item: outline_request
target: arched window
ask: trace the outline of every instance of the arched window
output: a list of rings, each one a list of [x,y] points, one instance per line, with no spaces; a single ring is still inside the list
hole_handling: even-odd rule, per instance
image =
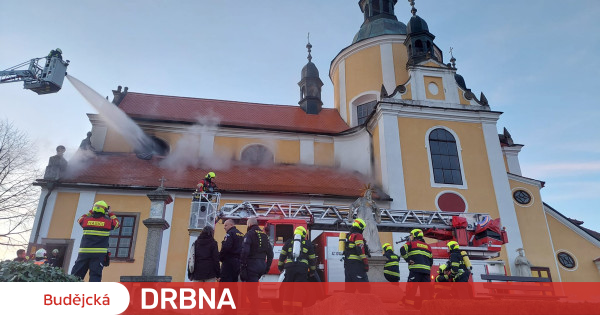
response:
[[[274,157],[272,152],[266,147],[262,145],[258,144],[254,144],[247,147],[242,151],[241,156],[241,160],[247,163],[255,165],[266,165],[274,163]]]
[[[169,154],[170,148],[168,144],[163,140],[157,137],[153,136],[150,137],[153,141],[153,153],[160,156],[165,156]]]
[[[429,147],[430,151],[434,182],[441,184],[463,185],[461,169],[456,140],[452,134],[443,128],[436,128],[429,135]]]
[[[421,40],[416,40],[415,45],[415,51],[418,52],[423,52],[424,48],[423,49],[423,44]]]

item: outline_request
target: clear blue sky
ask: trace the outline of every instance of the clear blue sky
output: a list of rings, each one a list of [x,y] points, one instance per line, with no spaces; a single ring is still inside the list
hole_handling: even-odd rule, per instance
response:
[[[252,1],[0,1],[1,22],[0,35],[0,68],[4,69],[34,57],[44,56],[53,48],[60,47],[71,62],[68,72],[106,96],[119,84],[136,92],[281,104],[298,104],[300,71],[306,61],[306,34],[310,31],[314,59],[324,83],[323,100],[327,107],[332,107],[333,89],[328,76],[329,63],[341,49],[349,45],[363,20],[356,0]],[[493,110],[504,112],[498,124],[499,133],[506,126],[516,142],[525,145],[520,156],[523,175],[546,181],[542,199],[566,215],[585,221],[584,226],[600,231],[600,117],[600,60],[598,56],[600,49],[600,2],[596,0],[563,1],[559,0],[498,1],[476,0],[416,0],[417,14],[426,20],[438,46],[444,51],[447,63],[449,47],[453,47],[459,71],[475,94],[485,93]],[[64,144],[72,154],[91,126],[85,114],[93,110],[66,80],[63,90],[56,94],[41,96],[25,90],[17,83],[0,85],[0,118],[10,120],[36,140],[39,149],[40,167],[44,166],[58,144]],[[400,0],[396,6],[396,14],[405,24],[411,16],[408,1]]]

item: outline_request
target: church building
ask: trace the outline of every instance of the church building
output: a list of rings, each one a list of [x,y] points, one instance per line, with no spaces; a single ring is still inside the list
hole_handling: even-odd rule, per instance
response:
[[[100,114],[88,114],[92,135],[86,152],[77,152],[82,157],[54,173],[50,164],[46,177],[35,182],[42,190],[29,247],[60,248],[65,270],[70,272],[77,256],[82,230],[76,221],[97,201],[104,200],[121,221],[121,227],[110,234],[111,265],[104,269],[103,281],[118,281],[122,275],[139,275],[142,269],[148,230],[142,222],[150,216],[151,202],[146,195],[162,184],[173,200],[166,207],[164,218],[170,227],[163,232],[158,275],[171,275],[174,281],[185,281],[190,237],[190,207],[196,183],[211,171],[216,173],[215,181],[221,193],[220,205],[248,201],[316,205],[348,206],[363,194],[366,184],[374,187],[377,205],[386,209],[486,213],[493,219],[500,218],[508,238],[497,260],[503,264],[509,276],[522,247],[535,275],[557,281],[600,281],[600,234],[582,227],[582,222],[568,218],[542,200],[540,190],[545,186],[542,180],[529,178],[520,170],[519,153],[524,145],[515,143],[506,128],[499,135],[497,122],[501,115],[483,93],[476,95],[457,71],[454,57],[447,58],[435,42],[435,32],[417,12],[413,0],[412,7],[396,5],[398,0],[360,0],[356,14],[364,14],[364,21],[352,41],[333,58],[327,74],[333,85],[334,99],[321,99],[322,74],[312,61],[312,45],[308,43],[308,61],[299,74],[297,106],[265,104],[140,93],[120,88],[114,90],[112,103],[142,130],[151,143],[136,144],[130,131],[106,122]],[[382,243],[400,239],[397,232],[380,232]],[[219,245],[225,234],[222,222],[217,222],[215,237]]]

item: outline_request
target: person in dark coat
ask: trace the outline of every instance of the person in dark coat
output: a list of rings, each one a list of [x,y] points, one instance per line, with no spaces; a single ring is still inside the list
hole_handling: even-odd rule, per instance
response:
[[[216,282],[220,277],[219,254],[217,242],[214,238],[214,231],[212,227],[206,225],[194,243],[195,250],[194,253],[194,269],[193,273],[189,274],[190,280],[197,282]]]
[[[236,228],[233,220],[229,219],[225,221],[224,226],[226,233],[225,237],[222,243],[220,254],[220,259],[222,263],[222,268],[221,282],[238,282],[238,279],[240,271],[240,257],[244,235]]]

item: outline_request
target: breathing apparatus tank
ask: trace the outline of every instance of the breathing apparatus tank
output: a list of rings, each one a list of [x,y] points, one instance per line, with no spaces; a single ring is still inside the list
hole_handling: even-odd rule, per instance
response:
[[[460,253],[465,266],[470,270],[472,270],[472,265],[468,256],[466,252],[467,251],[461,251]]]
[[[301,244],[302,240],[301,239],[301,235],[297,234],[294,235],[292,254],[294,262],[295,260],[296,262],[299,256],[300,256],[301,250]]]
[[[339,242],[338,249],[341,253],[342,252],[345,250],[346,242],[346,233],[342,232],[339,235]]]

